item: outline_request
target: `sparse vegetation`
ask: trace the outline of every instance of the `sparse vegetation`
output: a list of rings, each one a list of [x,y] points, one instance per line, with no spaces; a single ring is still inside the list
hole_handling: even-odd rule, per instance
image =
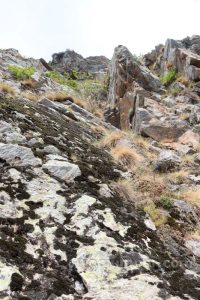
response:
[[[70,87],[75,90],[78,88],[78,85],[76,81],[72,79],[68,73],[64,73],[64,74],[63,76],[60,72],[56,71],[48,71],[44,74],[46,74],[46,76],[50,78],[56,82],[60,84],[66,85]]]
[[[176,184],[180,184],[184,183],[184,182],[189,174],[189,171],[187,170],[179,170],[181,171],[173,172],[172,172],[167,175],[167,179],[172,182]]]
[[[62,101],[60,102],[68,100],[72,102],[74,102],[74,98],[71,98],[73,97],[67,95],[64,91],[51,91],[44,94],[44,96],[50,100],[53,101]]]
[[[35,102],[39,100],[39,95],[35,93],[28,91],[24,92],[21,93],[21,94],[23,97],[29,99],[27,100],[35,101]]]
[[[14,65],[10,65],[9,67],[8,65],[8,71],[14,75],[16,79],[21,80],[28,79],[32,78],[31,77],[35,72],[35,68],[31,66],[25,68]]]
[[[135,166],[137,163],[142,161],[143,159],[143,157],[137,153],[135,149],[129,147],[124,145],[119,145],[114,148],[111,149],[111,154],[116,161],[117,161],[124,166],[126,166],[130,168]]]
[[[144,207],[144,211],[150,216],[155,225],[159,227],[160,226],[166,223],[167,223],[167,218],[163,211],[155,207],[157,206],[152,202],[148,202],[150,203],[148,204]]]
[[[176,69],[172,68],[171,68],[160,78],[162,83],[167,86],[175,80],[177,72],[176,73]]]
[[[182,163],[187,164],[193,164],[195,159],[196,158],[192,155],[183,155],[181,159],[182,161]]]
[[[126,136],[127,135],[123,132],[119,130],[115,130],[117,131],[106,131],[105,135],[104,136],[98,143],[98,144],[101,148],[105,148],[110,149],[116,146],[118,141]]]
[[[168,209],[172,208],[173,206],[173,200],[168,196],[162,195],[160,198],[159,203],[163,208]]]
[[[2,82],[0,82],[0,92],[6,93],[8,94],[15,95],[16,93],[15,89],[10,85],[6,83]]]
[[[187,201],[193,204],[198,206],[199,208],[200,206],[200,190],[198,189],[194,190],[190,189],[191,190],[188,190],[184,192],[182,192],[180,196],[186,201]]]
[[[121,179],[111,185],[115,188],[114,189],[123,199],[134,202],[135,200],[136,194],[134,190],[134,183],[132,179]]]
[[[191,82],[184,76],[180,74],[178,74],[176,80],[181,83],[187,87],[189,87]]]
[[[21,81],[21,85],[25,87],[26,89],[27,87],[30,88],[34,89],[36,86],[36,81],[35,81],[32,79],[26,79]]]

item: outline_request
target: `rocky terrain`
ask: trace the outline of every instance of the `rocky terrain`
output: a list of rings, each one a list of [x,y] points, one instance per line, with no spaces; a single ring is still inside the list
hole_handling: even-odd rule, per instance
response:
[[[200,140],[200,35],[178,41],[167,40],[165,45],[159,45],[151,52],[141,57],[136,57],[124,46],[116,47],[111,61],[102,56],[85,58],[71,50],[52,55],[52,62],[22,57],[16,49],[0,50],[0,259],[0,299],[47,300],[99,300],[200,299]]]

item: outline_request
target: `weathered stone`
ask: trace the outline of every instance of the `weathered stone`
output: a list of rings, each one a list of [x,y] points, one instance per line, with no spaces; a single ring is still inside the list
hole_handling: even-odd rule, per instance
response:
[[[31,149],[21,146],[10,144],[6,144],[0,143],[0,158],[4,160],[12,166],[37,166],[41,165],[41,159],[35,157]]]
[[[191,250],[194,254],[195,255],[199,257],[200,257],[200,241],[196,240],[187,240],[186,243],[185,242],[187,248]]]
[[[135,116],[133,120],[133,125],[134,131],[135,131],[140,134],[150,137],[156,140],[157,141],[175,141],[182,135],[190,128],[186,121],[183,121],[178,118],[166,118],[163,120],[154,117],[154,115],[149,113],[148,110],[141,108],[137,108]]]
[[[68,182],[72,181],[77,177],[81,175],[81,172],[78,166],[69,162],[60,160],[52,159],[50,159],[42,166],[45,171],[47,171],[53,176],[66,182]]]
[[[120,98],[123,98],[126,92],[126,91],[130,90],[132,85],[136,82],[142,87],[147,90],[156,92],[162,90],[162,85],[158,78],[155,76],[134,57],[126,47],[122,46],[119,46],[115,48],[113,57],[110,65],[109,72],[109,87],[108,100],[111,107],[113,107],[119,103]]]
[[[181,161],[179,157],[172,151],[168,150],[165,150],[160,153],[160,154],[157,161],[155,161],[154,165],[154,169],[157,171],[161,172],[165,172],[178,169],[180,165]]]

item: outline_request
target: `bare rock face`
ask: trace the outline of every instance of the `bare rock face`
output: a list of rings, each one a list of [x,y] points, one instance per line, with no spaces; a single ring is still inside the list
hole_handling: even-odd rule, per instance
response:
[[[132,86],[136,81],[139,85],[143,88],[149,91],[153,91],[157,92],[162,90],[162,85],[156,76],[155,76],[144,66],[139,62],[137,58],[135,58],[127,48],[123,46],[119,46],[115,48],[113,58],[112,58],[109,70],[109,89],[108,100],[110,105],[113,106],[119,102],[120,98],[123,98],[127,91],[131,90]]]
[[[119,112],[120,117],[120,121],[118,127],[125,129],[130,128],[130,123],[129,116],[134,113],[137,106],[141,106],[144,98],[144,94],[149,95],[151,91],[157,92],[162,90],[162,85],[158,78],[151,73],[137,58],[133,56],[127,48],[123,46],[119,46],[115,48],[114,53],[109,69],[109,79],[108,102],[111,109],[117,108]],[[109,122],[113,121],[108,119]]]
[[[101,125],[111,129],[112,127],[72,103],[59,103],[44,101],[36,103],[17,98],[1,97],[0,120],[1,124],[0,135],[0,274],[0,299],[56,300],[65,299],[75,300],[92,299],[104,300],[139,299],[187,299],[198,300],[200,284],[199,277],[199,263],[196,250],[191,258],[192,252],[185,247],[183,241],[178,239],[170,233],[167,237],[170,243],[166,244],[166,236],[161,237],[156,227],[147,219],[147,215],[134,206],[132,202],[127,202],[113,188],[113,183],[122,178],[123,171],[120,165],[114,162],[108,153],[94,146],[97,136],[92,127]],[[165,165],[180,163],[175,155],[163,157]],[[15,131],[25,138],[14,139],[13,143],[6,137]],[[30,143],[33,138],[40,138],[40,143]]]
[[[189,80],[196,81],[200,81],[200,36],[196,35],[197,36],[188,37],[182,40],[167,39],[165,46],[158,45],[153,51],[149,53],[144,56],[144,61],[146,66],[152,66],[157,73],[162,75],[167,72],[169,68],[173,68],[184,77]]]
[[[108,67],[109,61],[109,59],[104,56],[91,56],[87,58],[85,58],[79,54],[72,50],[67,50],[64,52],[56,53],[52,55],[52,60],[51,65],[53,68],[62,72],[68,72],[72,70],[74,70],[89,73],[93,73],[106,72]]]

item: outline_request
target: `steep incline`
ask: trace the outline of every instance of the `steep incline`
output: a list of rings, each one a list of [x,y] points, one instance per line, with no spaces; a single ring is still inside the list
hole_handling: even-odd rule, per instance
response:
[[[112,187],[113,182],[126,175],[120,167],[114,163],[108,153],[95,147],[93,143],[98,137],[94,126],[108,126],[74,104],[59,104],[44,100],[37,104],[18,98],[13,99],[1,94],[0,99],[0,161],[1,165],[0,212],[0,298],[5,299],[104,299],[199,299],[200,283],[200,260],[184,247],[183,241],[169,231],[166,237],[159,236],[150,220],[143,212],[135,208],[136,198],[130,202],[121,197]]]

